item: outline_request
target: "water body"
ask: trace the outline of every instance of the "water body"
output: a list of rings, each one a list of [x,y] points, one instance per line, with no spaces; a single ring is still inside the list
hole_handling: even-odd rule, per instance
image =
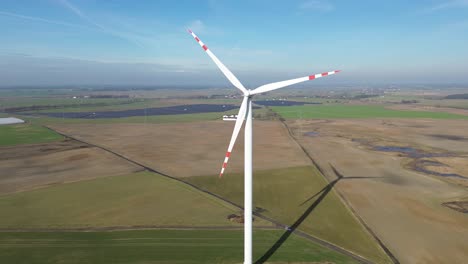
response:
[[[413,158],[421,158],[440,157],[445,157],[454,156],[448,153],[431,153],[420,150],[410,147],[389,146],[376,146],[372,148],[374,149],[372,150],[387,152],[396,152],[405,154],[410,157]]]
[[[416,163],[414,167],[414,168],[416,171],[432,175],[443,177],[451,177],[463,179],[468,179],[468,177],[463,176],[455,173],[442,173],[429,170],[425,168],[424,169],[424,165],[420,166],[420,165]]]
[[[321,104],[323,103],[313,102],[303,102],[293,101],[275,100],[262,100],[258,101],[254,101],[255,104],[266,106],[301,106],[307,104]]]
[[[157,108],[135,109],[116,111],[107,111],[85,112],[66,112],[62,113],[58,112],[50,113],[41,113],[41,115],[45,115],[50,117],[63,118],[78,118],[87,119],[110,118],[119,118],[139,116],[169,115],[189,114],[202,113],[219,112],[223,112],[239,108],[239,106],[227,104],[196,104],[192,105],[183,105],[164,107]]]
[[[311,132],[306,132],[305,131],[304,136],[311,136],[312,137],[320,135],[318,134],[320,133],[313,131],[309,131]]]
[[[434,134],[429,136],[439,139],[443,139],[457,141],[468,141],[468,138],[466,137],[454,135],[448,135]]]
[[[390,152],[396,152],[408,154],[412,154],[418,152],[417,150],[411,147],[407,147],[391,146],[375,146],[373,149],[377,151]]]
[[[432,175],[443,177],[452,177],[464,179],[468,179],[468,177],[463,176],[455,173],[443,173],[429,170],[424,167],[426,166],[446,166],[446,165],[437,161],[425,160],[421,158],[442,157],[449,157],[454,155],[447,153],[431,153],[420,150],[410,147],[388,146],[376,146],[372,149],[379,151],[388,152],[394,152],[403,153],[409,157],[417,159],[413,162],[411,167],[416,171]]]

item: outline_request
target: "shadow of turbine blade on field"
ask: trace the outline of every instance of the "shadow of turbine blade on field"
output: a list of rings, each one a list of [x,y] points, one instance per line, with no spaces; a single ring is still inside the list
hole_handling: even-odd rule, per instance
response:
[[[294,223],[294,224],[287,228],[281,237],[254,263],[258,264],[265,263],[285,242],[291,235],[303,222],[317,207],[325,198],[338,182],[342,180],[361,179],[366,179],[383,178],[381,177],[363,177],[353,176],[347,177],[340,173],[334,166],[330,164],[332,169],[338,178],[329,183],[323,188],[318,192],[313,195],[302,203],[299,205],[301,206],[312,200],[316,197],[318,197],[303,213]]]
[[[301,205],[301,206],[312,200],[321,193],[327,190],[330,186],[333,187],[338,181],[343,180],[347,180],[366,179],[381,179],[386,177],[373,177],[349,176],[347,177],[340,173],[333,165],[329,164],[335,174],[338,178],[331,182],[321,190],[320,191],[309,198],[299,205]]]

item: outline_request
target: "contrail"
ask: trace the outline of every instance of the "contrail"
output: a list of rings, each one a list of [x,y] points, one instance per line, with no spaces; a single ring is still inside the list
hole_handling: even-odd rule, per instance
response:
[[[142,38],[138,36],[134,36],[125,32],[121,32],[110,29],[107,28],[98,23],[93,20],[88,16],[80,9],[69,1],[67,0],[58,0],[59,3],[66,8],[83,20],[91,24],[96,27],[103,32],[111,35],[116,36],[131,42],[135,44],[140,47],[144,47],[143,44],[137,39],[142,39]]]
[[[20,19],[24,20],[35,21],[52,24],[80,28],[91,29],[91,28],[84,26],[76,24],[69,23],[61,21],[47,19],[39,17],[28,16],[10,12],[0,11],[0,15],[3,16],[11,17]]]
[[[66,0],[58,0],[61,4],[71,11],[79,17],[89,23],[90,23],[95,26],[104,31],[106,31],[108,30],[101,25],[95,22],[86,15],[78,8]]]

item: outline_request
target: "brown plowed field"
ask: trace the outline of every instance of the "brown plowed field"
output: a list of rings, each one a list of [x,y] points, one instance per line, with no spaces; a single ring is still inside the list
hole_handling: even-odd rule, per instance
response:
[[[446,207],[441,204],[468,195],[467,179],[446,177],[418,172],[406,165],[416,158],[410,156],[426,155],[437,153],[450,156],[435,158],[428,157],[424,158],[433,162],[426,169],[435,167],[446,168],[447,172],[454,172],[468,177],[468,142],[462,139],[467,136],[468,122],[452,120],[378,120],[299,120],[287,122],[295,136],[324,171],[329,180],[335,180],[338,173],[344,177],[335,186],[355,210],[402,263],[465,263],[468,258],[468,215]],[[376,146],[410,147],[419,150],[415,153],[383,152],[372,149]],[[449,135],[444,137],[434,135]],[[445,167],[435,162],[443,163]]]
[[[106,176],[125,174],[141,170],[142,168],[103,150],[72,140],[64,140],[64,141],[41,144],[12,146],[0,148],[0,194],[9,193],[28,190],[50,185],[96,178]]]
[[[218,121],[158,124],[101,124],[97,125],[79,124],[56,125],[52,127],[58,131],[84,141],[108,148],[131,159],[174,177],[184,177],[202,175],[215,175],[219,173],[229,142],[234,124],[234,122]],[[279,122],[271,121],[254,121],[254,168],[258,170],[302,166],[310,164],[298,145],[289,137],[287,129]],[[241,130],[228,165],[227,173],[243,171],[243,130]]]

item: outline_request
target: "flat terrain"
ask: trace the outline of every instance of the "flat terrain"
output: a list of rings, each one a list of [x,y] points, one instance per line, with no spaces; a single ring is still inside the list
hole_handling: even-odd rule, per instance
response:
[[[349,210],[345,207],[336,194],[333,189],[334,184],[329,184],[313,166],[260,171],[256,170],[254,174],[254,207],[259,212],[283,223],[328,241],[341,247],[354,252],[359,255],[364,256],[378,263],[389,263],[389,259],[371,236],[362,226]],[[231,173],[220,179],[214,176],[202,176],[183,178],[197,186],[225,197],[239,204],[243,204],[243,174],[235,174]]]
[[[310,118],[314,119],[357,118],[422,118],[445,119],[468,119],[468,116],[458,114],[443,112],[417,111],[409,111],[388,109],[383,105],[362,105],[340,104],[329,104],[325,105],[315,105],[293,106],[281,107],[283,106],[270,107],[276,112],[286,119],[306,119]]]
[[[199,104],[240,104],[231,90],[199,90],[136,90],[116,91],[80,89],[13,89],[9,91],[0,90],[1,110],[22,118],[29,123],[12,126],[0,126],[0,210],[5,217],[0,217],[0,263],[242,263],[242,224],[227,219],[230,214],[242,214],[238,207],[176,180],[152,172],[92,144],[106,148],[144,165],[214,193],[238,204],[243,204],[243,130],[239,136],[224,178],[217,178],[235,122],[220,122],[223,114],[236,112],[237,108],[224,112],[148,116],[148,108],[180,110],[180,105]],[[377,236],[401,263],[465,263],[468,258],[468,123],[467,100],[449,100],[442,97],[459,91],[438,90],[404,91],[376,89],[363,93],[362,89],[330,92],[327,87],[313,95],[303,91],[278,91],[273,98],[258,96],[271,107],[254,110],[254,206],[256,212],[289,226],[289,230],[301,231],[353,252],[377,263],[392,263],[373,235]],[[268,263],[355,263],[349,258],[276,227],[265,220],[255,216],[254,259],[267,259]],[[125,111],[143,116],[114,118],[71,119],[68,115],[109,111]],[[41,125],[47,125],[58,131],[89,143],[66,139]],[[291,103],[277,99],[292,98],[313,104]],[[278,121],[260,121],[279,118],[271,109],[278,113],[290,129]],[[326,178],[322,175],[300,147],[306,150]],[[54,113],[55,117],[44,117],[43,113]],[[107,96],[117,98],[89,98]]]
[[[96,178],[100,177],[125,174],[142,170],[142,168],[116,156],[97,148],[69,139],[60,141],[29,145],[20,145],[16,146],[0,147],[0,194],[29,190],[45,186]],[[55,133],[45,130],[49,133],[56,135]]]
[[[77,138],[106,147],[159,171],[175,177],[186,177],[198,175],[215,175],[219,173],[229,142],[234,124],[234,122],[211,121],[207,122],[199,122],[160,124],[102,124],[98,125],[82,124],[56,125],[50,126],[57,130]],[[254,131],[254,157],[261,157],[254,160],[254,167],[259,170],[300,166],[306,165],[310,163],[295,142],[288,136],[288,132],[280,122],[268,121],[256,121]],[[243,133],[240,134],[228,166],[228,174],[243,171]]]
[[[140,172],[132,174],[100,178],[91,180],[53,186],[36,190],[0,196],[0,210],[5,217],[0,218],[0,228],[9,229],[58,229],[108,227],[127,227],[140,226],[157,227],[170,226],[174,227],[207,226],[242,226],[239,224],[231,222],[226,218],[229,214],[238,213],[238,209],[224,202],[177,181],[149,172]],[[262,221],[254,221],[261,225]]]
[[[189,105],[182,105],[172,106],[153,108],[133,109],[116,111],[105,111],[83,112],[82,111],[76,112],[69,112],[65,113],[55,112],[49,112],[41,113],[44,115],[60,118],[73,118],[90,119],[113,118],[121,118],[137,116],[169,115],[191,114],[198,113],[206,113],[215,112],[220,113],[232,110],[239,107],[231,104],[191,104]]]
[[[48,142],[57,141],[63,139],[62,136],[48,129],[41,126],[28,124],[17,124],[13,125],[0,125],[0,147],[5,146],[10,146],[22,144],[27,144]]]
[[[436,167],[444,167],[463,176],[468,176],[466,171],[468,142],[463,140],[468,130],[468,124],[464,121],[424,119],[417,120],[395,119],[350,120],[301,120],[287,121],[294,135],[323,170],[330,181],[342,177],[336,185],[337,190],[341,193],[354,209],[402,263],[464,263],[468,257],[468,215],[441,205],[445,202],[456,201],[461,197],[467,197],[466,179],[435,175],[416,171],[411,164],[416,160],[427,160],[424,169],[432,170]],[[397,148],[400,152],[378,151],[375,146]],[[445,157],[430,157],[433,153],[452,155]],[[437,166],[426,166],[436,162],[442,163]],[[409,147],[419,151],[405,152]],[[423,158],[418,157],[422,152]]]
[[[232,129],[233,122],[212,121],[214,122],[198,122],[175,124],[122,124],[82,125],[74,124],[55,126],[53,128],[72,136],[113,150],[159,171],[188,181],[236,202],[242,205],[242,178],[239,173],[243,170],[243,144],[238,144],[235,148],[225,177],[221,180],[217,177]],[[268,210],[265,214],[292,226],[314,203],[319,195],[313,196],[327,185],[326,180],[310,167],[297,167],[311,164],[300,148],[290,137],[286,128],[279,121],[255,121],[255,156],[260,158],[254,160],[255,170],[265,176],[259,176],[263,183],[257,185],[260,189],[254,193],[265,193],[255,198],[257,206]],[[309,216],[304,215],[307,220],[299,225],[301,229],[366,257],[384,262],[388,260],[377,244],[333,193],[330,188],[322,198],[325,202],[323,206],[315,206],[314,213]],[[335,230],[332,219],[341,227],[339,231]],[[356,243],[349,238],[358,239],[362,243]],[[238,142],[244,142],[241,135]],[[292,166],[298,169],[284,169]],[[298,179],[292,181],[288,176]],[[224,185],[222,190],[216,189]]]
[[[221,120],[224,114],[234,114],[235,110],[231,111],[223,112],[200,113],[196,114],[161,115],[151,116],[140,116],[117,118],[107,118],[89,119],[79,118],[41,117],[39,118],[26,115],[21,117],[26,120],[42,125],[46,125],[79,124],[97,125],[98,124],[118,124],[116,123],[125,124],[142,124],[157,123],[155,124],[164,123],[178,123],[202,121]]]
[[[180,263],[188,264],[223,263],[241,263],[243,254],[243,232],[239,230],[146,230],[142,231],[94,232],[48,232],[34,233],[30,232],[12,233],[0,233],[0,263],[30,264],[41,263]],[[292,235],[270,259],[268,263],[315,263],[330,263],[343,264],[356,262],[335,252],[314,244],[302,238]],[[254,260],[260,258],[274,243],[283,232],[276,230],[256,230],[253,235],[254,241]]]
[[[439,107],[433,106],[424,105],[416,104],[400,104],[396,105],[393,105],[386,108],[397,110],[410,111],[417,111],[438,112],[445,112],[460,115],[464,115],[468,116],[468,109],[458,108],[445,107],[437,106]]]

